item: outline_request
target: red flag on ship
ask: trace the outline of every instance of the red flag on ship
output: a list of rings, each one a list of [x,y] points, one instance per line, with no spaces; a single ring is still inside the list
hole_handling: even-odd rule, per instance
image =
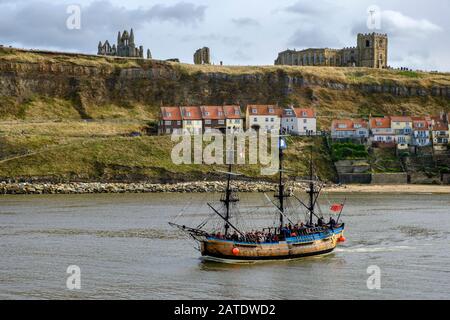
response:
[[[343,208],[343,204],[332,204],[330,208],[331,211],[336,212],[340,212]]]

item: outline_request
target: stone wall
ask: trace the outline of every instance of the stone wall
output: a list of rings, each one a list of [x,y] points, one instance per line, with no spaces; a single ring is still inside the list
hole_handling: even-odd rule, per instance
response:
[[[380,173],[378,174],[372,174],[372,179],[371,183],[374,184],[384,185],[391,184],[397,185],[400,184],[407,184],[407,173]]]
[[[361,173],[362,174],[354,173],[346,173],[342,174],[339,174],[339,182],[342,184],[370,184],[372,180],[372,176],[371,174],[367,174]]]

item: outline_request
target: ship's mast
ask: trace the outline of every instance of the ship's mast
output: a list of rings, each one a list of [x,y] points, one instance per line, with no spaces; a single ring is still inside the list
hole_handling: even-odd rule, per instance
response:
[[[309,194],[309,202],[310,220],[309,222],[311,226],[313,224],[314,204],[314,190],[313,173],[312,154],[312,148],[311,148],[310,167],[310,178],[308,194]]]
[[[284,141],[282,141],[281,129],[280,131],[280,135],[278,140],[279,154],[279,175],[278,192],[279,193],[275,194],[275,198],[278,198],[279,202],[279,207],[278,207],[280,214],[279,219],[280,227],[280,231],[283,227],[284,223],[284,210],[285,212],[284,198],[286,198],[289,196],[285,194],[285,187],[283,183],[283,150],[286,146]]]
[[[280,211],[280,231],[283,226],[284,200],[284,187],[282,179],[283,165],[283,149],[281,145],[281,136],[279,139],[279,189],[278,187],[279,191],[278,197],[280,205],[279,207]]]
[[[229,228],[230,227],[228,223],[230,218],[230,205],[231,187],[230,189],[231,175],[232,166],[230,163],[229,166],[228,170],[229,172],[227,180],[227,185],[225,197],[224,202],[226,207],[225,224],[225,236],[229,235],[228,234]]]
[[[239,200],[238,196],[233,193],[231,186],[231,180],[233,175],[237,175],[232,172],[232,161],[229,162],[229,163],[227,175],[227,182],[225,194],[222,196],[221,201],[225,206],[225,215],[220,217],[224,220],[225,237],[227,235],[228,235],[230,227],[231,227],[236,230],[234,226],[230,223],[231,215],[231,208],[232,210],[231,204],[239,201]],[[231,155],[233,154],[231,151]]]

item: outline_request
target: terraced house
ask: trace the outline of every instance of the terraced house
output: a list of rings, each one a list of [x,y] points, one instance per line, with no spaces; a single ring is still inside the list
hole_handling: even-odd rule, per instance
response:
[[[244,120],[243,120],[240,106],[232,105],[225,105],[227,106],[223,106],[224,115],[225,115],[227,133],[229,133],[242,132],[244,128]]]
[[[450,123],[449,125],[450,114],[441,113],[439,116],[423,116],[419,117],[403,116],[396,116],[374,117],[369,119],[367,128],[367,121],[360,119],[336,119],[332,121],[331,130],[331,136],[333,140],[358,140],[363,143],[362,137],[367,137],[366,141],[370,144],[376,147],[388,147],[390,146],[405,150],[411,147],[425,147],[433,145],[434,150],[439,151],[448,151],[450,140]]]
[[[438,116],[432,117],[432,130],[433,148],[437,151],[442,151],[447,150],[450,139],[449,130],[450,132],[449,123],[449,114],[442,113]]]
[[[203,132],[209,132],[213,129],[219,130],[224,133],[226,128],[224,111],[222,106],[202,106],[200,107],[203,123]]]
[[[362,143],[368,140],[369,135],[368,122],[362,119],[340,119],[338,120],[333,120],[331,127],[331,136],[333,140],[356,140]]]
[[[412,146],[423,147],[429,146],[432,144],[430,134],[432,127],[432,123],[431,118],[427,116],[428,117],[412,117],[413,124],[412,133]]]
[[[201,111],[200,107],[196,106],[188,106],[186,107],[180,107],[181,114],[182,118],[183,130],[190,132],[192,134],[201,134],[203,131],[203,120]]]
[[[239,106],[199,106],[161,107],[160,118],[158,125],[158,135],[171,134],[175,132],[181,132],[184,130],[193,134],[199,134],[216,129],[224,133],[242,132],[244,126],[241,111]]]
[[[172,134],[174,132],[181,132],[183,127],[182,120],[181,112],[179,107],[175,107],[161,107],[160,115],[160,119],[158,127],[158,135],[168,134]]]
[[[290,134],[295,135],[313,135],[317,132],[316,117],[315,110],[310,108],[295,108],[291,106],[282,110],[282,114],[281,125],[283,131]]]
[[[280,130],[282,111],[278,106],[272,105],[248,105],[246,111],[246,124],[247,130],[251,128],[258,131],[262,131],[269,132],[273,130],[279,131]]]
[[[369,120],[370,139],[373,144],[395,144],[395,133],[391,126],[391,117],[376,117]]]
[[[407,116],[390,116],[391,124],[391,128],[394,132],[395,136],[394,137],[394,141],[399,149],[404,149],[408,148],[408,146],[412,144],[412,131],[413,121],[411,117]]]

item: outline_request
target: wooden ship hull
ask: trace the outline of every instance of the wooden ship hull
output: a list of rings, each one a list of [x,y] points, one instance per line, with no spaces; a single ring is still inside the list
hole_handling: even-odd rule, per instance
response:
[[[231,187],[231,177],[239,174],[231,172],[232,167],[229,163],[229,170],[223,173],[228,175],[226,191],[220,200],[224,206],[219,209],[208,203],[209,208],[223,221],[223,225],[209,231],[204,228],[208,220],[203,222],[195,228],[173,223],[169,224],[183,231],[200,244],[199,249],[203,259],[229,263],[236,263],[277,260],[289,260],[312,256],[328,254],[334,250],[339,242],[346,241],[343,235],[345,224],[338,222],[345,204],[335,204],[330,207],[331,211],[339,213],[336,221],[331,216],[328,224],[324,224],[324,218],[316,213],[317,201],[324,184],[314,177],[313,172],[312,150],[311,148],[310,175],[307,181],[309,188],[305,191],[309,196],[309,203],[305,203],[291,192],[286,191],[283,179],[283,152],[287,145],[280,134],[279,143],[279,176],[278,191],[274,196],[278,202],[273,201],[265,194],[269,201],[278,212],[278,219],[277,225],[254,232],[246,232],[232,221],[234,214],[232,209],[240,199]],[[299,221],[292,221],[286,213],[286,200],[291,197],[295,198],[307,211],[309,220],[305,223]],[[314,224],[314,217],[318,219]]]
[[[274,243],[262,243],[240,242],[210,238],[201,241],[201,254],[205,260],[233,263],[262,261],[279,260],[289,260],[312,256],[328,254],[334,250],[339,242],[343,241],[344,225],[317,233],[295,237],[286,238],[286,240]]]

